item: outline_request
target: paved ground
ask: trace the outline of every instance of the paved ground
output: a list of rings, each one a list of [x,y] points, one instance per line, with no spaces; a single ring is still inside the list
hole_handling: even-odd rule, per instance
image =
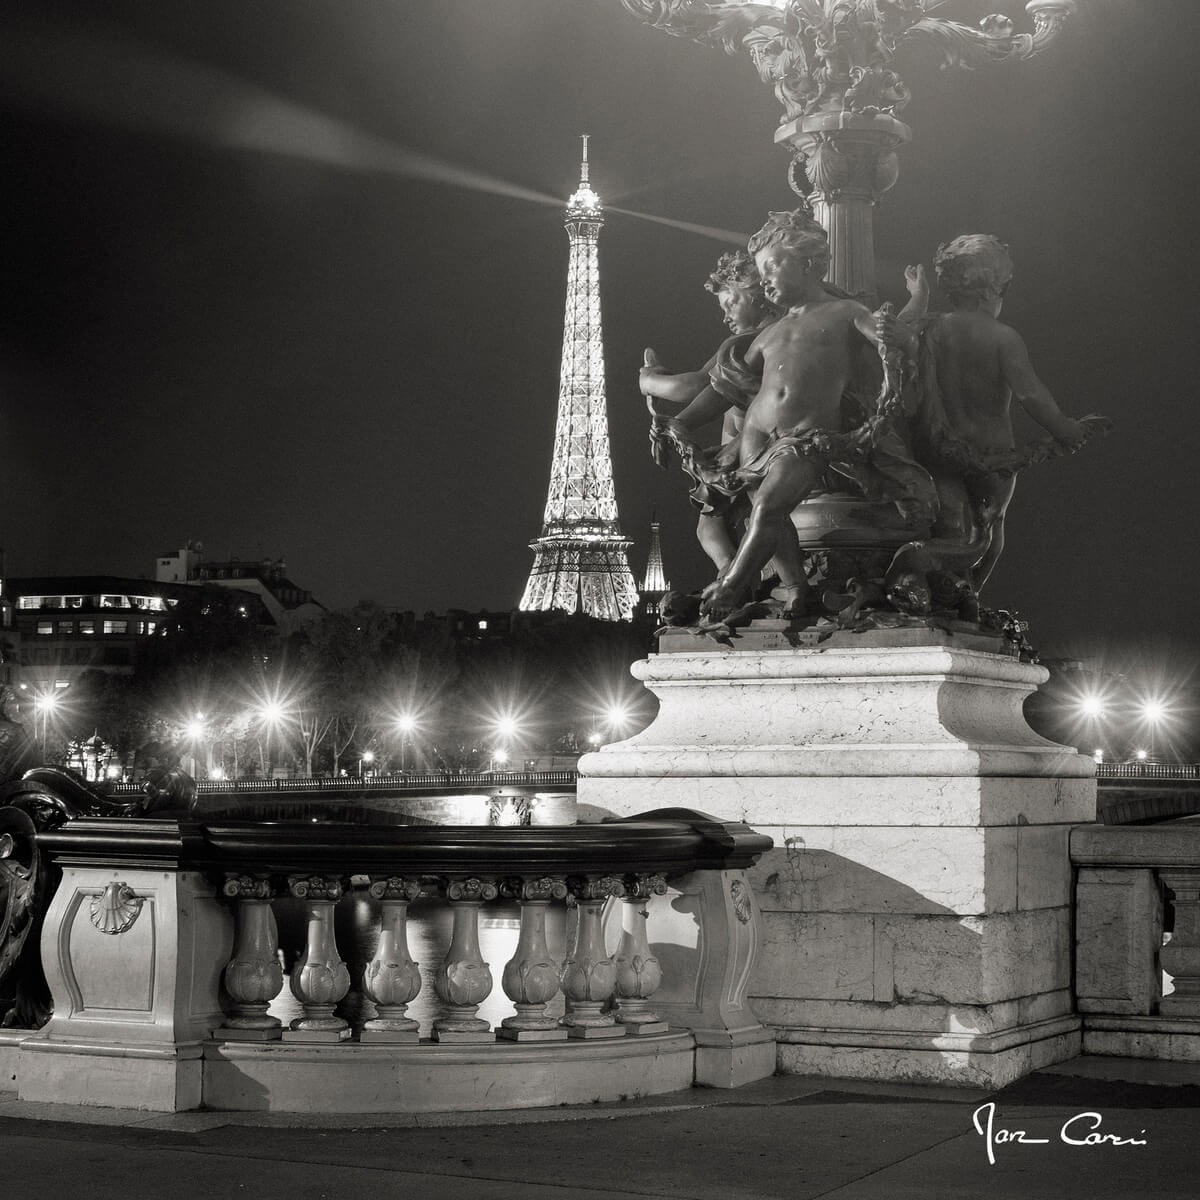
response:
[[[512,1200],[612,1200],[631,1197],[761,1200],[979,1200],[989,1198],[1112,1200],[1200,1196],[1200,1066],[1085,1057],[1035,1074],[999,1092],[780,1076],[730,1093],[700,1089],[639,1102],[534,1112],[404,1117],[294,1117],[200,1112],[170,1116],[25,1103],[0,1094],[0,1174],[6,1195],[28,1200],[56,1197],[86,1200],[223,1200],[241,1195],[259,1200]],[[1146,1144],[1071,1145],[1061,1133],[1082,1141],[1099,1121],[1099,1132]],[[974,1130],[993,1112],[991,1141]]]

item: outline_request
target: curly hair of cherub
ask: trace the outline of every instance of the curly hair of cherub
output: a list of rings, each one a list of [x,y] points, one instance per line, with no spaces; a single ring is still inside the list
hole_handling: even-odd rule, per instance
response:
[[[965,234],[940,245],[933,261],[939,284],[952,300],[986,299],[991,296],[1003,297],[1013,277],[1013,264],[1006,245],[993,235]]]
[[[774,312],[779,311],[764,296],[762,281],[753,259],[747,252],[738,250],[722,254],[715,269],[703,286],[713,294],[719,294],[723,289],[738,288],[749,294],[755,305],[765,311]]]
[[[748,240],[748,250],[751,255],[780,243],[797,254],[809,259],[819,278],[823,278],[828,268],[830,260],[829,241],[827,232],[813,217],[808,210],[802,208],[783,212],[771,212],[764,226]]]

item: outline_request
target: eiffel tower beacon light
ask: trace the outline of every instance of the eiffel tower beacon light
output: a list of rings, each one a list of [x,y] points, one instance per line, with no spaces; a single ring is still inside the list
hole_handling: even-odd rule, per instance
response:
[[[625,552],[631,543],[621,532],[615,497],[608,430],[599,284],[598,240],[604,217],[599,198],[589,184],[588,139],[584,134],[579,187],[570,197],[563,217],[570,244],[556,431],[549,487],[541,535],[529,544],[536,557],[518,609],[525,611],[566,610],[608,620],[632,620],[639,597]]]

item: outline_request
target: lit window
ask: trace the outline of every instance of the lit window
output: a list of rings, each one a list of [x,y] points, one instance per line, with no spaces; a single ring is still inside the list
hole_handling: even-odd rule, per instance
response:
[[[153,621],[146,622],[146,634],[152,634],[156,631],[157,623]]]
[[[53,634],[53,621],[39,621],[37,625],[37,634],[41,636],[49,636]]]
[[[70,634],[74,633],[74,622],[70,621],[59,621],[57,625],[59,635]]]
[[[90,635],[94,635],[95,631],[95,623],[91,620],[81,620],[79,623],[79,630],[80,634]]]
[[[128,622],[124,620],[105,620],[103,624],[103,634],[127,634]]]
[[[83,606],[83,596],[71,596],[65,598],[65,607],[77,609]]]
[[[43,606],[43,598],[39,596],[24,596],[20,598],[18,607],[22,609],[37,609]]]
[[[487,630],[488,626],[488,623],[486,619],[481,619],[478,623],[478,629],[482,631],[483,630]]]
[[[54,685],[55,689],[59,690],[66,689],[69,685],[70,681],[66,679],[56,679]]]

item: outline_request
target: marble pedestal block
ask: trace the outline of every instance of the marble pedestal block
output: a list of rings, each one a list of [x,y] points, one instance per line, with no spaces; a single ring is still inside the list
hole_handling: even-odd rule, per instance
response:
[[[225,1018],[220,1005],[220,974],[233,948],[233,926],[228,909],[218,901],[213,886],[198,872],[140,867],[67,864],[44,923],[42,961],[54,1000],[54,1015],[45,1027],[20,1042],[19,1097],[24,1100],[173,1111],[199,1108],[202,1097],[202,1043]]]
[[[741,650],[690,642],[686,651],[653,655],[633,671],[660,700],[659,717],[641,734],[583,757],[578,792],[581,820],[681,806],[747,822],[776,841],[750,874],[762,923],[762,944],[749,990],[753,1012],[775,1030],[781,1071],[995,1086],[1079,1052],[1079,1025],[1071,994],[1071,875],[1067,839],[1072,825],[1095,820],[1094,766],[1089,759],[1037,736],[1022,718],[1022,702],[1046,677],[1046,671],[993,651],[995,641],[913,629],[837,636],[811,649]]]

